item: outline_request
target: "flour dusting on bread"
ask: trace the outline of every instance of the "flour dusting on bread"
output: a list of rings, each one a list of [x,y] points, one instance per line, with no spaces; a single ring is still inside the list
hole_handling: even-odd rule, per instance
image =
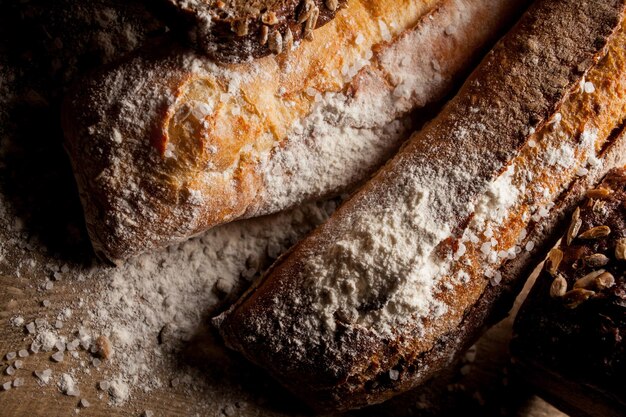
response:
[[[387,13],[369,21],[343,14],[321,29],[320,34],[347,47],[325,60],[315,55],[316,40],[281,60],[270,58],[238,66],[219,66],[190,51],[168,42],[153,49],[170,52],[139,53],[93,80],[71,101],[65,119],[67,143],[83,200],[90,235],[99,254],[114,261],[182,240],[218,224],[291,207],[301,202],[335,195],[366,179],[402,145],[412,127],[407,115],[411,110],[441,100],[478,51],[493,36],[505,16],[513,15],[516,5],[501,1],[434,0],[423,4],[413,2],[401,13],[389,4]],[[336,35],[323,35],[345,20],[358,30]],[[315,67],[315,77],[303,73],[303,62]],[[477,20],[482,22],[480,31],[474,29]],[[424,49],[413,48],[415,44],[429,45]],[[463,43],[463,54],[457,51]]]
[[[622,2],[586,4],[583,13],[575,0],[540,1],[493,50],[436,119],[414,134],[401,151],[324,223],[276,263],[257,287],[216,320],[227,343],[270,372],[303,398],[320,408],[347,409],[380,401],[425,381],[476,337],[503,293],[520,284],[522,276],[505,276],[509,263],[525,261],[536,249],[535,236],[542,236],[540,219],[553,216],[558,197],[568,189],[582,169],[591,170],[600,150],[617,141],[612,130],[626,119],[626,76],[615,77],[615,68],[626,69],[624,6]],[[577,88],[582,77],[597,87],[581,93]],[[565,36],[555,40],[552,35],[555,28]],[[580,14],[588,18],[587,25],[580,26]],[[399,371],[390,382],[389,370]],[[597,42],[598,33],[603,33],[603,44]]]

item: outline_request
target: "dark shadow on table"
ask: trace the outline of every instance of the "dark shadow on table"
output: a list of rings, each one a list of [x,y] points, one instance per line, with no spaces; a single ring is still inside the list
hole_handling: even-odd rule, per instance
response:
[[[80,264],[91,263],[94,258],[84,224],[81,205],[69,162],[62,145],[63,135],[60,124],[61,103],[65,89],[87,72],[123,55],[135,46],[116,38],[124,36],[124,24],[135,22],[145,23],[143,37],[158,32],[160,27],[141,1],[95,1],[82,4],[68,0],[55,1],[35,0],[28,2],[0,2],[0,73],[8,101],[0,111],[0,139],[2,143],[4,165],[0,167],[0,185],[12,215],[19,219],[13,226],[25,234],[34,246],[61,260]],[[102,39],[103,35],[110,37],[108,44],[118,47],[112,51]],[[124,13],[109,12],[113,5],[124,9]]]

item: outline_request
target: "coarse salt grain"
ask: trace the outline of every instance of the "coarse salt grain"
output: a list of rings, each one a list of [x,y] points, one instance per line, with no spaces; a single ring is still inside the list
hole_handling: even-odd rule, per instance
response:
[[[21,316],[15,316],[10,321],[13,326],[17,327],[22,326],[24,322],[24,318]]]
[[[588,81],[584,83],[584,92],[590,94],[595,92],[595,87],[593,83],[589,81]]]
[[[59,388],[65,395],[72,396],[79,396],[80,392],[76,384],[76,383],[71,375],[67,373],[63,373],[58,383]]]
[[[498,271],[496,271],[490,279],[490,281],[491,285],[495,286],[499,285],[502,279],[502,276],[500,272]]]
[[[52,370],[50,369],[46,369],[42,371],[34,371],[35,376],[37,377],[42,384],[46,384],[49,382],[52,375]]]

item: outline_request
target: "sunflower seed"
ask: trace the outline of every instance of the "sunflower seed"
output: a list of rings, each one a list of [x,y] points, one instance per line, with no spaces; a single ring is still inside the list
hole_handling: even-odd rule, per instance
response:
[[[591,255],[584,258],[585,265],[595,268],[607,265],[609,261],[609,258],[603,254],[599,253],[598,253]]]
[[[605,211],[606,201],[602,200],[595,200],[593,204],[592,209],[594,213],[599,214],[603,213]]]
[[[626,238],[621,238],[617,241],[615,249],[615,257],[619,260],[626,260]]]
[[[573,240],[577,236],[579,231],[582,224],[582,220],[580,218],[580,209],[577,207],[572,216],[571,222],[567,232],[566,240],[566,244],[569,246]]]
[[[298,24],[302,24],[306,21],[308,21],[315,6],[314,1],[312,0],[305,0],[301,3],[300,7],[296,20]]]
[[[588,274],[577,280],[574,284],[574,288],[592,288],[595,282],[595,279],[602,274],[606,272],[604,269],[600,269],[592,272]]]
[[[292,50],[294,41],[292,32],[290,28],[287,28],[287,29],[283,38],[283,49],[288,52]]]
[[[268,11],[262,15],[261,18],[262,23],[263,23],[270,26],[275,25],[278,23],[278,19],[274,11]]]
[[[614,276],[610,273],[609,272],[605,272],[597,277],[594,284],[596,289],[601,290],[611,288],[614,284],[615,286],[615,280]]]
[[[553,281],[550,287],[550,296],[553,298],[561,297],[565,295],[567,291],[567,282],[563,276],[558,275]]]
[[[316,6],[312,9],[310,17],[306,21],[304,29],[303,38],[310,41],[313,39],[313,31],[316,27],[319,14],[319,8]]]
[[[590,298],[595,295],[595,292],[593,291],[580,288],[576,288],[564,294],[563,299],[565,306],[572,309],[576,308],[584,302]]]
[[[325,0],[325,5],[330,11],[334,12],[338,8],[339,2],[338,0]]]
[[[563,258],[563,252],[558,248],[554,248],[548,253],[548,258],[546,262],[546,266],[547,270],[552,276],[556,276],[557,271],[560,264]]]
[[[280,54],[282,51],[283,45],[283,41],[281,33],[277,30],[274,30],[269,36],[269,44],[268,46],[270,50],[271,51],[276,54]]]
[[[586,195],[588,198],[599,199],[605,198],[609,196],[612,192],[611,190],[605,188],[599,187],[601,188],[598,188],[587,191]]]
[[[581,239],[585,239],[590,240],[608,236],[612,230],[608,227],[610,226],[597,226],[590,229],[582,233],[578,237]]]
[[[269,29],[267,26],[263,25],[260,30],[259,41],[260,45],[264,45],[267,43],[269,36]]]

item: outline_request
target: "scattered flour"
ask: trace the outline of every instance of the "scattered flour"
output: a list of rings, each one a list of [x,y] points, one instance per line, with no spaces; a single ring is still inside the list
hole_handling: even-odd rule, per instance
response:
[[[221,226],[161,253],[140,256],[117,268],[110,270],[103,278],[106,283],[103,293],[87,295],[87,304],[95,306],[90,312],[92,329],[109,336],[116,351],[111,360],[118,371],[110,382],[109,392],[113,403],[120,404],[126,401],[134,389],[149,390],[168,384],[155,375],[152,369],[174,359],[166,353],[178,348],[201,330],[203,321],[209,317],[212,306],[216,306],[229,290],[231,298],[245,287],[275,258],[315,226],[325,220],[335,207],[335,202],[311,204],[278,215]],[[167,336],[158,345],[157,338],[165,332]]]
[[[65,394],[69,396],[79,396],[80,392],[77,387],[76,383],[71,375],[66,373],[63,373],[60,378],[58,385],[59,389]]]

